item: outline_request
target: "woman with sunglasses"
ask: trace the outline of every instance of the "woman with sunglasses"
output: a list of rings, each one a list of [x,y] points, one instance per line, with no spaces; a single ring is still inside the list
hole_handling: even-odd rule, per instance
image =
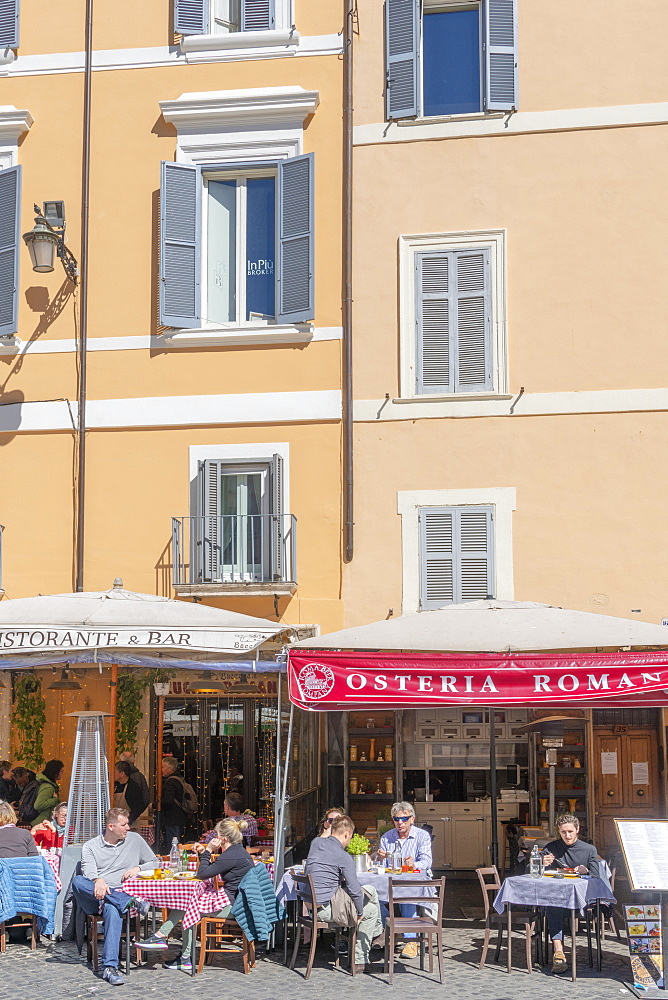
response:
[[[330,807],[325,812],[320,823],[318,836],[326,838],[331,836],[331,826],[334,820],[339,817],[344,815],[344,810],[340,807]]]
[[[403,862],[412,861],[415,868],[430,878],[432,862],[431,835],[425,830],[414,827],[415,813],[412,804],[405,802],[395,802],[390,810],[395,829],[389,831],[381,837],[378,857],[383,859],[399,850],[401,854]],[[400,956],[405,959],[417,958],[418,953],[417,940],[408,940],[404,946]],[[417,906],[411,903],[399,904],[400,914],[405,917],[416,916]],[[384,919],[388,914],[386,904],[381,901],[381,909]],[[415,934],[405,934],[406,938],[417,939]]]

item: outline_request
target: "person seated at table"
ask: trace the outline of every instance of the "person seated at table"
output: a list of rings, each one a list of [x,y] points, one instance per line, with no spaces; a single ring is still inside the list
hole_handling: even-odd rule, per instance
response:
[[[201,856],[196,878],[204,880],[219,876],[231,903],[219,911],[209,914],[214,918],[223,918],[228,916],[235,900],[240,882],[254,866],[254,861],[243,846],[243,832],[247,826],[246,820],[224,819],[217,824],[215,830],[217,836],[206,845],[199,843],[194,845],[194,850]],[[161,950],[168,948],[168,938],[178,923],[182,921],[185,910],[171,909],[165,922],[147,939],[137,942],[137,948],[145,950]],[[191,953],[193,932],[196,928],[183,928],[181,950],[174,959],[164,964],[165,969],[182,971],[190,973],[192,969]],[[220,855],[211,862],[211,850],[220,850]]]
[[[98,915],[103,900],[104,943],[102,953],[103,979],[113,985],[122,985],[125,980],[118,970],[119,949],[124,913],[132,905],[145,915],[150,905],[122,891],[122,883],[143,871],[153,870],[162,864],[139,833],[129,832],[129,814],[126,808],[113,807],[105,814],[104,833],[83,844],[81,862],[82,874],[73,876],[72,887],[74,898],[85,913]]]
[[[364,971],[370,959],[370,951],[373,940],[382,933],[383,925],[376,889],[372,887],[362,887],[358,879],[353,858],[346,850],[355,830],[353,822],[347,815],[341,815],[332,822],[330,837],[318,837],[313,840],[305,864],[304,873],[312,877],[318,911],[318,919],[326,923],[331,921],[334,896],[340,889],[346,892],[354,905],[358,920],[355,959],[356,971]]]
[[[600,872],[597,850],[594,846],[578,839],[580,821],[574,814],[564,814],[557,817],[555,825],[561,838],[547,844],[542,853],[544,867],[558,870],[565,867],[572,868],[580,874],[588,874],[598,877]],[[545,907],[548,929],[554,947],[552,971],[558,973],[566,971],[567,965],[563,947],[563,923],[567,910],[559,907]]]
[[[382,835],[377,855],[382,860],[400,850],[403,862],[412,862],[414,867],[430,879],[432,863],[431,836],[427,831],[415,826],[415,812],[413,806],[406,802],[395,802],[390,810],[395,828]],[[418,953],[417,935],[407,933],[404,938],[409,938],[401,952],[401,957],[405,959],[415,959]],[[417,904],[406,903],[398,905],[401,917],[414,917],[417,912]],[[381,902],[381,910],[385,919],[389,913],[387,905]]]
[[[12,775],[11,761],[4,760],[0,762],[0,799],[8,802],[13,805],[17,803],[21,794],[19,788]]]
[[[29,830],[16,827],[17,815],[11,804],[5,801],[0,801],[0,858],[9,858],[33,856],[37,856],[39,852]]]
[[[331,836],[331,827],[335,819],[346,814],[345,813],[342,807],[331,807],[325,811],[325,812],[320,823],[319,828],[318,837],[323,838],[327,838]]]
[[[33,827],[30,831],[37,846],[47,850],[53,848],[62,848],[63,844],[67,814],[67,802],[62,802],[57,804],[52,813],[51,820],[45,820]]]
[[[230,791],[225,796],[223,805],[224,809],[224,817],[238,822],[243,820],[247,824],[246,828],[248,831],[244,836],[243,841],[244,847],[249,848],[255,846],[257,842],[257,824],[254,817],[242,814],[243,804],[243,798],[238,792]]]

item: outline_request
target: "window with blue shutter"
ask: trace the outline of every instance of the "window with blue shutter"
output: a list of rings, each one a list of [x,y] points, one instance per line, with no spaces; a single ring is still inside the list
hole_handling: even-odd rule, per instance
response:
[[[493,390],[492,322],[490,254],[488,249],[417,253],[415,260],[416,394],[439,394],[489,391]]]
[[[18,293],[19,271],[20,216],[21,194],[21,167],[17,166],[0,171],[0,336],[10,336],[18,332]]]
[[[160,229],[159,320],[162,326],[181,328],[193,328],[200,325],[200,236],[201,231],[200,194],[201,182],[197,167],[163,162],[161,167]]]
[[[19,45],[19,22],[20,0],[0,0],[0,49],[16,49]]]
[[[314,153],[283,160],[278,167],[278,256],[277,281],[277,320],[282,323],[297,323],[314,319]]]
[[[386,115],[388,120],[412,117],[431,117],[515,109],[517,105],[517,37],[516,0],[475,0],[465,4],[456,0],[385,0],[386,68]]]
[[[439,608],[447,604],[494,598],[493,522],[493,507],[463,507],[422,507],[419,511],[420,605],[422,610]]]
[[[251,324],[296,323],[314,320],[314,153],[273,164],[226,164],[195,167],[168,162],[162,163],[160,241],[160,322],[162,326],[190,328],[208,324]]]

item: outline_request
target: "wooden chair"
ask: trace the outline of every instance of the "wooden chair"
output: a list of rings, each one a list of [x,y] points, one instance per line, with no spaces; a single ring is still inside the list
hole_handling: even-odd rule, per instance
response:
[[[238,947],[232,944],[234,940],[242,939],[242,957],[244,974],[249,974],[256,965],[255,941],[249,941],[246,937],[237,921],[228,917],[215,917],[204,915],[199,923],[199,935],[200,947],[197,972],[201,973],[205,963],[210,965],[215,955],[230,952],[238,953]],[[221,883],[217,875],[214,880],[216,889],[221,888]]]
[[[37,916],[30,914],[18,914],[23,919],[19,922],[10,924],[10,928],[21,927],[28,927],[31,931],[31,950],[36,950],[39,939],[39,933],[37,923]],[[0,953],[6,953],[7,932],[5,923],[0,923]]]
[[[97,972],[99,965],[99,959],[98,936],[99,932],[98,925],[103,923],[103,914],[86,914],[87,961],[92,964],[93,969]],[[129,909],[124,915],[124,934],[121,941],[125,940],[125,974],[128,975],[130,971],[131,937],[132,916]],[[135,921],[135,936],[138,941],[141,937],[141,918],[136,912]]]
[[[485,916],[485,935],[479,967],[481,970],[485,965],[493,924],[498,925],[498,933],[494,961],[498,963],[504,932],[507,928],[507,914],[500,915],[493,909],[491,896],[501,888],[501,881],[496,866],[475,869],[482,891]],[[537,912],[533,910],[520,910],[513,907],[511,916],[524,925],[526,958],[528,972],[532,973],[532,939],[539,917]],[[508,946],[507,969],[511,972],[512,962],[511,946]],[[539,930],[537,937],[537,948],[540,948],[541,935]],[[487,877],[492,877],[488,882]]]
[[[420,968],[424,971],[424,953],[425,935],[430,935],[429,962],[429,972],[433,974],[433,948],[431,944],[431,935],[435,935],[439,970],[439,981],[443,984],[442,921],[446,878],[434,880],[404,881],[390,878],[388,883],[389,895],[389,916],[385,928],[385,970],[388,974],[388,983],[392,984],[394,967],[394,951],[395,937],[407,934],[418,934],[420,938]],[[423,906],[437,901],[437,913],[436,920],[426,916],[396,917],[394,910],[395,904],[412,903]],[[407,885],[411,888],[435,887],[438,893],[434,898],[422,895],[394,897],[394,889],[398,887],[405,889]]]
[[[294,970],[302,937],[302,928],[310,931],[310,948],[305,975],[307,981],[310,977],[314,960],[318,934],[321,929],[335,929],[335,950],[336,954],[335,967],[340,967],[340,957],[339,948],[341,928],[322,921],[318,920],[315,891],[311,875],[293,875],[297,896],[296,929],[294,947],[289,969]],[[351,975],[355,977],[355,950],[357,934],[357,926],[349,928],[349,943],[348,956]]]

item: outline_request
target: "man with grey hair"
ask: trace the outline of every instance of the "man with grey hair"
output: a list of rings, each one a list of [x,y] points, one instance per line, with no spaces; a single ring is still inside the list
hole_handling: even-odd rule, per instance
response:
[[[416,868],[430,878],[432,862],[431,837],[427,831],[414,826],[415,814],[413,806],[407,802],[395,802],[391,809],[394,828],[381,837],[378,857],[384,858],[399,851],[404,862],[410,860]],[[401,958],[412,959],[418,956],[418,946],[415,934],[406,934],[405,937],[411,939],[405,944],[401,953]],[[416,916],[417,906],[411,903],[399,904],[400,914],[405,917]],[[381,912],[384,907],[381,901]]]

